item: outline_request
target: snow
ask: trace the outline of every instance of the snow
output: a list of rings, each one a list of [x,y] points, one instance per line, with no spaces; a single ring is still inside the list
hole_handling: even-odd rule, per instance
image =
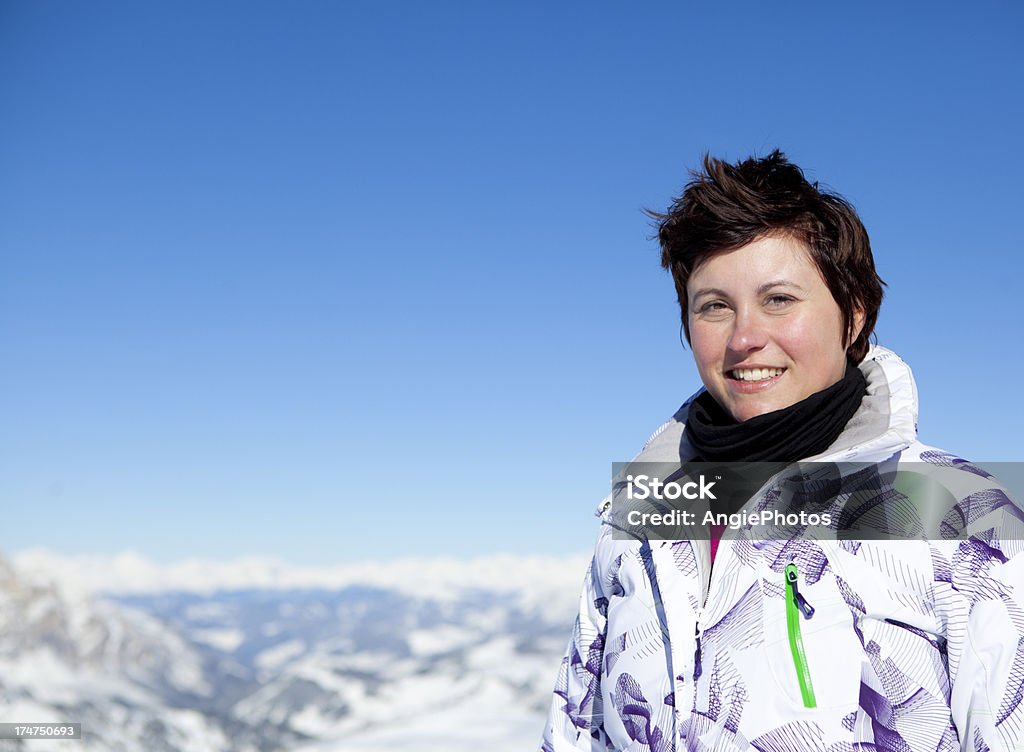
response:
[[[263,625],[259,631],[265,636],[271,637],[275,636],[281,632],[283,628],[281,624],[272,622]]]
[[[81,696],[100,696],[115,697],[130,703],[145,704],[151,699],[147,693],[127,682],[100,672],[76,670],[54,654],[52,650],[43,648],[30,651],[20,655],[13,661],[0,661],[0,673],[3,677],[5,685],[10,688],[22,686],[31,687],[34,699],[48,706],[74,705]]]
[[[230,615],[230,609],[226,604],[214,602],[192,604],[185,609],[185,615],[187,619],[199,621],[201,620],[210,621],[224,618]]]
[[[226,735],[228,730],[261,728],[259,739],[269,748],[301,752],[398,752],[427,749],[461,752],[484,749],[495,752],[537,748],[544,723],[543,705],[550,696],[587,559],[495,556],[471,561],[440,560],[309,569],[261,559],[203,563],[205,580],[198,577],[196,561],[159,566],[135,553],[108,557],[62,557],[40,549],[16,555],[17,566],[7,581],[0,557],[0,602],[8,603],[14,619],[0,634],[0,673],[8,696],[35,720],[67,720],[53,708],[78,708],[84,721],[117,729],[104,741],[85,739],[77,749],[106,751],[146,748],[155,727],[167,749],[203,752],[255,751]],[[219,716],[180,706],[177,691],[162,695],[169,684],[190,696],[216,697],[220,687],[246,686]],[[148,612],[96,596],[119,592],[162,594]],[[319,601],[288,592],[290,588],[343,589],[350,586],[381,588],[386,596],[358,589]],[[238,587],[281,591],[271,598],[259,594],[254,611],[228,590]],[[268,740],[261,724],[268,723],[312,737],[299,743],[287,735]],[[207,664],[196,642],[226,655]],[[367,620],[382,604],[389,604],[380,624]],[[45,647],[49,634],[59,634],[59,650]],[[242,685],[220,683],[236,669]],[[21,626],[27,613],[41,623]],[[210,599],[196,604],[192,592]]]
[[[263,669],[273,669],[278,668],[291,659],[303,653],[306,649],[306,643],[301,640],[291,640],[279,644],[269,649],[265,650],[258,655],[255,662],[257,666]]]
[[[289,721],[291,728],[313,737],[329,736],[336,724],[332,719],[326,718],[317,707],[311,705],[296,714],[292,715]]]
[[[231,628],[212,628],[208,629],[195,629],[190,632],[190,636],[195,640],[214,647],[224,652],[231,653],[245,641],[245,634],[243,630]]]
[[[429,630],[413,630],[408,633],[407,638],[410,648],[414,655],[422,656],[440,653],[461,646],[470,640],[474,631],[457,625],[445,625],[441,627]]]
[[[479,752],[482,748],[492,752],[517,752],[539,748],[545,717],[544,713],[523,711],[505,689],[495,685],[476,686],[476,691],[453,702],[430,703],[429,712],[424,712],[424,695],[412,693],[394,699],[387,717],[378,725],[364,730],[346,733],[342,741],[325,741],[297,748],[296,752],[417,752],[423,750],[443,750],[447,752]],[[428,690],[428,686],[419,686],[416,691]]]

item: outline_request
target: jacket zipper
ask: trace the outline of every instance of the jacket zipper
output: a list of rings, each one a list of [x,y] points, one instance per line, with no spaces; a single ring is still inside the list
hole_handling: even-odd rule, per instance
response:
[[[695,629],[696,643],[694,659],[694,667],[693,678],[695,682],[702,674],[701,647],[701,637],[700,618],[698,615],[698,621]]]
[[[702,605],[698,608],[695,629],[695,645],[694,660],[693,679],[695,683],[703,673],[702,664],[702,652],[701,641],[703,630],[703,622],[706,605]],[[710,593],[711,577],[711,572],[709,572],[708,590],[704,595],[704,600],[705,604]]]
[[[806,708],[817,707],[802,637],[799,619],[801,612],[806,620],[814,616],[814,609],[800,593],[798,587],[799,574],[797,566],[793,561],[785,566],[785,577],[787,624],[789,643],[796,670],[803,702]]]

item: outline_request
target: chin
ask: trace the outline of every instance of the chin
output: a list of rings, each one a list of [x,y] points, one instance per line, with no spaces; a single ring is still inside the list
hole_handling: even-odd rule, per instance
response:
[[[764,404],[737,406],[735,410],[730,411],[734,418],[739,422],[744,422],[750,419],[779,410],[783,409],[789,405],[781,404],[768,403]]]

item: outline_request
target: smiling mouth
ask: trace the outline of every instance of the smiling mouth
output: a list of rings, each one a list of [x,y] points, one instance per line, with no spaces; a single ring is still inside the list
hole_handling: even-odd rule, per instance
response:
[[[785,372],[785,368],[743,368],[741,369],[734,369],[727,371],[727,376],[731,379],[743,382],[756,382],[769,380],[778,376]]]

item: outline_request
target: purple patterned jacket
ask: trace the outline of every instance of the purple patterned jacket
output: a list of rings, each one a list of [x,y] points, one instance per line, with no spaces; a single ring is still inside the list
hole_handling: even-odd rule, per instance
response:
[[[841,752],[1024,749],[1024,516],[999,483],[978,467],[917,441],[917,392],[909,367],[892,352],[875,346],[860,366],[868,380],[868,395],[837,441],[819,459],[885,464],[928,463],[955,496],[949,515],[969,532],[958,539],[886,540],[754,540],[738,536],[722,540],[711,576],[708,540],[618,540],[612,534],[610,499],[597,510],[603,522],[581,596],[578,618],[558,675],[542,745],[543,752],[575,750],[732,750]],[[686,405],[647,443],[635,461],[677,461],[693,455],[683,432]]]

